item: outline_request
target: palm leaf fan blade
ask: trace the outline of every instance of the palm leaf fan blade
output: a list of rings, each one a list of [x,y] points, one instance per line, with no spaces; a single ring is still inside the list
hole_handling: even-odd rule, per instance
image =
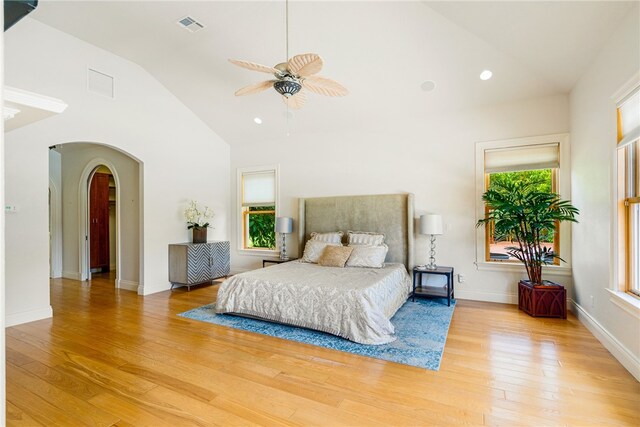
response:
[[[289,108],[294,109],[301,109],[304,105],[306,101],[306,96],[305,92],[301,91],[296,94],[290,97],[283,96],[283,101]]]
[[[327,78],[316,76],[310,76],[305,78],[302,82],[303,87],[317,94],[334,97],[345,96],[348,94],[348,90],[336,81]]]
[[[272,87],[273,87],[273,83],[277,80],[269,80],[247,86],[242,88],[235,92],[235,96],[241,96],[253,94],[261,92]]]
[[[318,54],[309,53],[297,55],[290,59],[287,66],[288,70],[293,74],[302,77],[310,76],[319,72],[323,66],[323,60]]]
[[[279,75],[280,71],[272,67],[267,66],[247,61],[241,60],[229,59],[229,62],[242,68],[248,69],[254,71],[262,72],[272,74]]]

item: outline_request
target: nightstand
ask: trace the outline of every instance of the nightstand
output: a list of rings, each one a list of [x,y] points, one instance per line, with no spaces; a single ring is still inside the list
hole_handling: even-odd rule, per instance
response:
[[[297,260],[297,258],[290,258],[285,260],[277,259],[263,259],[263,269],[267,263],[279,264],[292,261]]]
[[[413,267],[413,282],[412,301],[415,301],[415,296],[425,296],[446,297],[447,299],[448,306],[450,306],[451,301],[454,297],[454,271],[453,267],[438,266],[436,269],[430,270],[425,268]],[[440,275],[446,277],[446,285],[440,286],[423,286],[423,275]]]

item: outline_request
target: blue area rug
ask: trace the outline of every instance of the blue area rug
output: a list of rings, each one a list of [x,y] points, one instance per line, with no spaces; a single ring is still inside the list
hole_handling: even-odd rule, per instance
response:
[[[446,304],[446,299],[418,299],[414,302],[409,300],[400,308],[392,319],[397,339],[392,343],[381,345],[363,345],[327,333],[291,326],[231,315],[215,313],[215,303],[207,305],[179,314],[179,316],[276,337],[305,343],[356,354],[434,370],[439,369],[450,323],[455,305],[453,300],[450,308]]]

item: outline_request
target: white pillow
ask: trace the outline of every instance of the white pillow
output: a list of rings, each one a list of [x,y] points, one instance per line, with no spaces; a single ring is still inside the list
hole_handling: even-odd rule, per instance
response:
[[[353,250],[346,264],[347,267],[358,267],[381,268],[384,266],[384,262],[388,251],[388,247],[385,243],[381,245],[353,245]]]
[[[315,240],[310,240],[306,243],[305,247],[301,261],[309,263],[317,263],[324,250],[328,246],[343,246],[339,243],[326,242]]]
[[[310,240],[317,241],[333,243],[340,243],[341,245],[343,233],[341,230],[336,232],[330,232],[324,233],[312,232],[310,235]]]
[[[375,246],[383,244],[384,238],[384,234],[371,232],[360,232],[348,231],[348,246],[363,245],[368,245]]]

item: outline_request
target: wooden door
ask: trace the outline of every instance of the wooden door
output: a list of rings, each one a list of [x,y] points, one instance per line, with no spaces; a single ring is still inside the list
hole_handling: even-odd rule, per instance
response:
[[[110,264],[109,231],[109,174],[101,173],[95,173],[92,179],[90,187],[90,204],[89,208],[90,230],[90,269],[101,269],[108,272]]]

